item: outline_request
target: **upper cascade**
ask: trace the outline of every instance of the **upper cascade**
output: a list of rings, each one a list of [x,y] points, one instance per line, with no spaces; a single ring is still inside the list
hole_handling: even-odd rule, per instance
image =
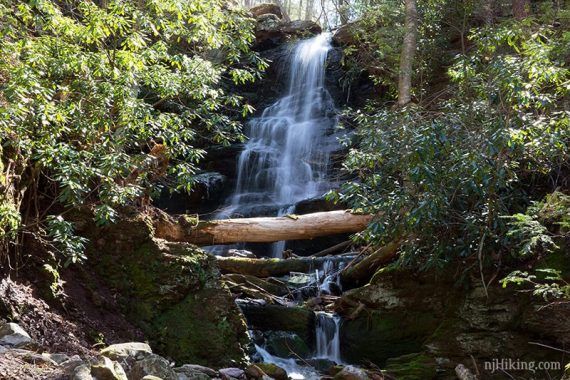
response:
[[[285,95],[263,111],[261,115],[248,123],[246,133],[249,138],[239,158],[237,183],[236,188],[229,201],[229,205],[218,217],[236,217],[264,215],[291,212],[294,204],[302,200],[320,195],[328,190],[331,186],[328,180],[329,156],[339,146],[336,137],[332,133],[337,123],[337,113],[332,99],[325,87],[325,75],[327,55],[331,47],[329,33],[324,33],[312,38],[298,42],[289,56],[288,90]]]

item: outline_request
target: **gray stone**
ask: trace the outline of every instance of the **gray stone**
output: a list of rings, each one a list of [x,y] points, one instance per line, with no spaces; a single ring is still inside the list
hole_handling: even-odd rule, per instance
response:
[[[84,364],[76,367],[73,371],[71,378],[71,380],[93,380],[93,376],[91,374],[91,369],[89,365]]]
[[[227,380],[234,379],[244,380],[246,379],[245,372],[242,370],[238,368],[223,368],[225,369],[220,369],[219,372],[221,375],[222,379],[229,379]]]
[[[58,364],[63,364],[61,363],[65,362],[70,359],[69,356],[63,353],[54,353],[50,354],[46,354],[49,355],[49,358]]]
[[[174,371],[178,374],[179,380],[198,380],[207,379],[218,376],[218,372],[210,368],[198,365],[186,364],[180,367],[174,368]]]
[[[129,380],[139,380],[148,375],[158,376],[164,380],[178,380],[178,377],[175,371],[171,368],[169,363],[166,359],[154,354],[150,354],[150,355],[136,362],[132,367],[128,374]]]
[[[16,347],[24,346],[33,342],[32,338],[28,334],[27,332],[23,330],[20,326],[15,323],[5,323],[0,326],[0,345]]]
[[[72,375],[76,368],[80,366],[85,364],[85,362],[77,355],[73,356],[67,360],[59,364],[67,375]]]
[[[334,376],[334,380],[369,380],[370,378],[365,371],[359,368],[350,365],[344,367],[341,371]]]
[[[148,344],[139,342],[131,342],[127,343],[115,344],[105,348],[100,351],[101,355],[105,356],[113,360],[119,360],[123,359],[132,358],[136,360],[139,360],[152,354],[152,350]]]
[[[113,361],[107,357],[101,355],[91,366],[91,374],[99,380],[128,380],[125,372],[122,366],[118,363]]]

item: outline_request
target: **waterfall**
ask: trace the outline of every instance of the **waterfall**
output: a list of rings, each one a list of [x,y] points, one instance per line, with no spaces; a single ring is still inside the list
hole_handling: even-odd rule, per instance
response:
[[[327,359],[335,362],[339,364],[342,363],[340,355],[340,317],[336,315],[323,312],[318,312],[316,316],[316,358],[323,359]]]
[[[338,142],[332,133],[337,122],[336,112],[332,98],[325,88],[325,70],[327,55],[331,47],[329,34],[323,34],[297,43],[289,56],[289,80],[288,89],[285,95],[263,111],[259,117],[253,119],[247,124],[246,133],[248,141],[239,157],[236,188],[229,200],[229,205],[218,217],[258,216],[262,214],[283,215],[294,211],[294,206],[297,202],[323,194],[330,188],[327,178],[330,152],[338,149]],[[284,248],[284,242],[274,244],[274,256],[279,256]]]

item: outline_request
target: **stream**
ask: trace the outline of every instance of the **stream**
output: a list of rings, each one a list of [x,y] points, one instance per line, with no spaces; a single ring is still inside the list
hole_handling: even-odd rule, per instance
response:
[[[238,159],[236,188],[214,219],[262,216],[282,216],[294,213],[297,203],[323,195],[333,187],[330,178],[330,154],[340,148],[335,130],[338,122],[334,101],[325,86],[325,79],[327,56],[331,48],[330,34],[324,33],[309,39],[301,40],[292,46],[288,59],[288,87],[285,94],[247,124],[246,133],[248,140]],[[291,379],[317,379],[321,376],[313,363],[341,364],[340,317],[321,308],[314,315],[314,337],[305,345],[311,349],[302,356],[291,348],[289,357],[281,357],[275,354],[267,344],[271,332],[250,331],[254,344],[253,359],[261,362],[272,363],[286,370]],[[300,307],[307,301],[326,295],[340,295],[341,289],[338,274],[342,268],[353,256],[334,257],[309,273],[294,273],[275,280],[287,285],[289,295],[284,302],[290,307]],[[267,250],[267,256],[281,259],[287,246],[286,241],[272,243]],[[217,254],[228,251],[228,247],[210,247],[209,251]],[[300,339],[282,330],[286,339]],[[231,247],[241,249],[247,248],[244,244]],[[244,309],[249,301],[244,300],[240,306]],[[255,335],[262,338],[253,339]]]

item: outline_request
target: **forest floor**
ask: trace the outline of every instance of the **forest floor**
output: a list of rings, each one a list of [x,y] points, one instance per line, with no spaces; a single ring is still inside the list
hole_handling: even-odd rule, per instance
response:
[[[114,296],[94,274],[82,269],[66,269],[61,272],[62,277],[58,285],[57,296],[48,304],[45,300],[44,286],[37,286],[42,282],[36,279],[30,281],[25,275],[13,280],[8,276],[0,280],[0,313],[9,316],[10,322],[15,322],[27,332],[35,342],[24,350],[0,350],[0,380],[17,379],[65,379],[63,369],[46,360],[46,354],[62,353],[68,356],[79,355],[83,357],[93,357],[101,347],[110,344],[134,340],[143,341],[143,334],[128,322],[120,311]]]

